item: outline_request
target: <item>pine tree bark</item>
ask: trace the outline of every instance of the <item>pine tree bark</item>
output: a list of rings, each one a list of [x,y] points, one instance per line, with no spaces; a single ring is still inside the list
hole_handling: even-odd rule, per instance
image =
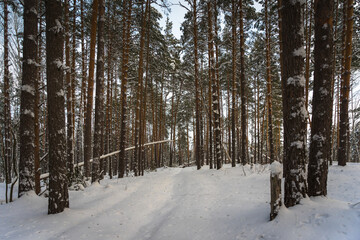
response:
[[[303,30],[302,15],[304,4],[299,1],[283,0],[281,13],[282,17],[283,63],[282,82],[283,80],[283,104],[284,138],[285,139],[284,146],[285,164],[284,168],[285,176],[285,195],[284,200],[286,208],[298,204],[305,195],[307,190],[305,175],[305,161],[306,157],[305,153],[306,141],[306,121],[307,115],[305,107],[305,101],[304,90],[305,86],[304,67],[304,59],[305,55],[304,44],[304,35]]]
[[[93,0],[92,13],[91,22],[90,45],[90,54],[89,71],[87,91],[87,101],[86,105],[87,105],[85,114],[84,135],[84,167],[85,177],[90,177],[90,161],[92,154],[92,116],[93,102],[94,82],[94,78],[95,56],[96,34],[97,23],[98,9],[98,0]]]
[[[334,2],[325,0],[315,0],[314,6],[315,12],[315,48],[314,52],[315,60],[313,99],[311,138],[308,169],[308,195],[311,196],[327,195],[327,185],[328,163],[331,157],[331,136],[332,114],[332,94],[333,54],[333,10]]]
[[[65,147],[66,142],[65,133],[65,111],[64,86],[63,77],[65,68],[63,65],[63,55],[64,33],[62,18],[63,8],[61,1],[46,1],[46,52],[47,56],[46,60],[47,72],[47,84],[48,106],[52,106],[48,108],[49,124],[48,123],[49,132],[49,198],[48,213],[53,214],[61,212],[67,207],[69,207],[68,190],[67,186],[66,151]]]
[[[232,149],[231,155],[232,159],[232,167],[236,167],[236,150],[235,152],[236,146],[236,96],[237,92],[236,87],[236,64],[237,66],[236,59],[236,7],[235,0],[232,0],[232,105],[231,112],[232,110],[231,119],[232,145],[231,149]]]
[[[40,163],[40,120],[41,122],[40,115],[40,111],[41,111],[39,106],[40,102],[40,85],[42,81],[42,71],[39,66],[37,69],[37,78],[35,82],[35,93],[34,114],[34,145],[35,143],[34,152],[34,168],[35,176],[34,174],[35,188],[35,193],[39,195],[41,190],[40,181],[41,170]],[[39,35],[37,41],[37,63],[41,63],[42,54],[43,40],[41,35]],[[43,18],[40,16],[37,23],[40,27],[38,32],[42,32],[42,24]],[[38,14],[41,11],[42,7],[41,1],[36,1]]]
[[[98,5],[99,12],[98,19],[98,40],[97,55],[96,78],[96,86],[95,109],[95,115],[94,138],[93,158],[92,169],[92,183],[99,182],[101,178],[100,157],[102,154],[101,147],[102,143],[103,127],[104,111],[103,113],[104,97],[103,93],[104,85],[104,37],[105,15],[105,0],[99,0]]]
[[[122,178],[124,176],[125,166],[125,154],[126,132],[126,114],[127,103],[126,105],[127,94],[128,70],[129,66],[128,65],[129,59],[130,41],[131,31],[130,33],[131,23],[132,0],[126,0],[125,4],[123,16],[123,41],[124,43],[123,48],[122,71],[121,95],[121,116],[120,120],[121,130],[120,139],[119,143],[120,147],[118,173],[119,178]]]
[[[34,184],[34,157],[35,151],[34,147],[35,123],[34,109],[38,107],[35,104],[35,85],[38,80],[37,47],[37,7],[36,0],[29,0],[24,2],[24,31],[23,54],[23,68],[21,94],[20,119],[20,151],[19,174],[19,188],[18,192],[19,198],[27,192],[33,190]],[[9,77],[9,73],[6,69],[8,65],[6,58],[5,61],[5,70],[4,74],[5,78]],[[8,11],[6,6],[4,10],[5,21]],[[7,44],[4,40],[4,49],[6,49]],[[7,29],[5,24],[4,32],[7,34]],[[8,82],[8,79],[4,79],[4,83]],[[6,89],[5,93],[8,94],[8,89]],[[4,58],[7,53],[4,51]],[[5,126],[7,126],[7,121],[5,121]],[[4,102],[7,102],[6,97]],[[7,0],[3,2],[6,4]],[[8,163],[10,162],[5,159]]]
[[[64,10],[65,20],[65,59],[66,69],[65,73],[66,85],[66,102],[67,124],[67,149],[66,147],[67,153],[66,155],[67,159],[67,169],[69,181],[72,181],[73,168],[74,162],[73,139],[73,131],[72,114],[73,116],[72,107],[72,91],[71,87],[72,83],[71,70],[70,43],[70,39],[69,6],[69,0],[65,0]]]
[[[340,104],[340,123],[339,136],[338,161],[339,166],[345,166],[349,159],[349,150],[348,152],[349,144],[349,116],[348,116],[350,84],[351,67],[352,55],[352,45],[353,23],[354,21],[353,16],[353,12],[354,4],[353,0],[346,0],[346,27],[345,44],[343,72],[341,81]]]
[[[267,96],[268,124],[268,135],[269,143],[270,163],[271,163],[275,160],[274,157],[274,153],[273,134],[272,113],[272,90],[271,69],[271,61],[270,57],[271,53],[270,35],[270,31],[268,15],[268,0],[265,0],[265,20],[266,42],[266,70],[267,92]]]
[[[200,96],[199,89],[200,91],[198,76],[198,36],[197,15],[197,0],[193,0],[193,18],[194,50],[194,66],[195,88],[195,107],[196,129],[195,150],[196,152],[195,157],[198,171],[200,168],[201,170],[201,162],[200,141]]]
[[[144,58],[145,40],[145,36],[147,24],[148,4],[149,0],[146,0],[145,10],[142,15],[142,20],[140,36],[140,50],[139,54],[138,77],[138,83],[136,95],[137,101],[136,99],[135,122],[135,128],[134,147],[135,145],[134,153],[134,157],[136,169],[135,170],[135,175],[137,176],[139,171],[138,171],[141,166],[141,157],[142,125],[142,109],[143,79],[143,70]],[[143,10],[144,0],[142,0],[141,4]]]
[[[244,166],[247,162],[247,113],[246,109],[247,103],[247,90],[245,75],[245,46],[244,27],[244,23],[243,10],[244,12],[243,4],[243,0],[239,0],[240,16],[240,69],[240,75],[241,87],[240,91],[241,97],[241,162]]]

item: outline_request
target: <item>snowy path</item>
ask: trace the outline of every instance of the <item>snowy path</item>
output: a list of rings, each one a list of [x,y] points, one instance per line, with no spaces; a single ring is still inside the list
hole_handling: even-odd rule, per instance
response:
[[[360,240],[360,206],[352,204],[360,201],[360,164],[343,168],[335,166],[331,168],[329,179],[329,198],[304,199],[301,205],[290,209],[282,208],[279,217],[274,221],[269,223],[269,171],[260,165],[255,168],[245,167],[246,177],[242,167],[232,168],[228,166],[220,170],[203,169],[198,171],[193,168],[174,168],[160,169],[143,177],[105,180],[82,191],[70,192],[70,208],[58,215],[47,215],[47,199],[33,195],[25,197],[10,204],[0,206],[0,239],[108,239],[137,240],[141,239],[164,240],[195,240],[272,239],[286,240],[291,239],[305,239]]]

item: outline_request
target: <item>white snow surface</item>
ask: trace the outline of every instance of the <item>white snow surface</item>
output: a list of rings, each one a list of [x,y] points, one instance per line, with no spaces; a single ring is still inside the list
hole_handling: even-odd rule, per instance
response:
[[[273,222],[269,221],[270,206],[269,165],[263,166],[258,165],[232,168],[226,164],[222,170],[209,170],[207,166],[198,171],[194,167],[186,168],[163,168],[151,173],[146,173],[144,177],[130,177],[122,179],[104,180],[81,191],[70,191],[70,208],[59,214],[47,215],[47,198],[29,194],[12,203],[0,205],[0,239],[32,239],[111,239],[136,240],[143,239],[166,240],[228,240],[241,239],[294,240],[301,239],[360,240],[360,204],[355,204],[360,202],[360,164],[350,164],[344,167],[330,166],[327,197],[304,198],[300,205],[290,208],[281,207],[279,214]],[[2,183],[0,192],[2,201],[4,197],[4,186]]]

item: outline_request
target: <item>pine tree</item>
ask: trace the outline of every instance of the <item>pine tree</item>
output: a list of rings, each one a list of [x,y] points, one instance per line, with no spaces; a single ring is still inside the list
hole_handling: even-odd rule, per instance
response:
[[[38,107],[35,104],[35,85],[38,80],[37,45],[37,11],[36,0],[29,0],[24,3],[24,31],[23,54],[23,68],[21,94],[20,136],[20,151],[19,174],[19,188],[18,193],[20,197],[29,191],[33,190],[34,184],[34,146],[35,116],[33,110]],[[5,8],[5,15],[7,10]]]
[[[349,103],[350,81],[351,70],[352,52],[352,45],[353,25],[354,21],[353,16],[353,11],[354,7],[353,0],[346,0],[346,19],[346,24],[346,28],[344,45],[343,68],[343,72],[341,80],[340,111],[340,122],[339,137],[338,160],[338,164],[341,166],[345,166],[349,159],[349,151],[348,153],[349,145],[349,118],[348,113]]]
[[[99,0],[98,5],[99,12],[98,19],[98,46],[97,50],[96,81],[96,88],[95,111],[95,115],[94,138],[93,159],[92,170],[92,182],[100,182],[101,173],[102,169],[100,167],[100,157],[102,154],[101,147],[102,143],[103,127],[104,111],[103,113],[104,99],[103,91],[104,87],[104,46],[105,42],[104,37],[105,13],[105,0]]]
[[[48,126],[49,130],[49,200],[48,213],[53,214],[61,212],[67,207],[69,207],[68,191],[67,184],[66,156],[65,121],[65,113],[64,86],[63,77],[65,68],[63,64],[63,53],[64,35],[63,20],[62,22],[63,5],[61,1],[46,1],[46,54],[47,78],[48,110],[48,114],[49,122]]]
[[[313,96],[313,110],[311,132],[311,138],[309,159],[308,172],[309,196],[327,195],[327,176],[328,168],[327,164],[331,157],[331,141],[332,109],[332,85],[333,43],[333,1],[318,0],[314,2],[315,16],[315,48],[314,52],[315,60],[314,83]]]
[[[92,146],[92,121],[93,99],[94,78],[95,56],[96,34],[97,23],[98,9],[98,0],[93,0],[92,13],[91,22],[90,45],[90,53],[89,72],[87,90],[87,102],[85,114],[84,131],[84,167],[85,177],[90,177],[90,162]]]
[[[304,57],[305,57],[302,15],[304,4],[299,1],[283,0],[282,5],[282,28],[283,68],[282,77],[283,85],[283,107],[284,129],[284,155],[285,191],[284,203],[287,208],[298,204],[303,197],[305,197],[307,185],[305,177],[305,161],[306,157],[305,152],[306,120],[307,116],[305,108],[305,102],[304,89],[305,85],[304,70]]]

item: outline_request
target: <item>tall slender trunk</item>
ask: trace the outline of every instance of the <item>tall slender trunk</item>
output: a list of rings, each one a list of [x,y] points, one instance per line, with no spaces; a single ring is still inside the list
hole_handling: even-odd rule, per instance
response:
[[[211,56],[210,47],[211,49],[210,42],[210,31],[211,19],[209,13],[208,14],[208,44],[209,52],[208,50],[209,66],[209,76],[208,95],[208,145],[207,143],[208,148],[208,152],[207,156],[209,164],[210,169],[213,169],[213,157],[212,153],[213,149],[213,145],[212,122],[213,122],[212,117],[212,81],[215,81],[215,79],[212,79],[211,67],[211,63],[210,58],[211,60]],[[208,8],[208,12],[212,10],[209,7],[210,7],[210,3],[208,3]]]
[[[236,59],[236,28],[236,7],[235,0],[232,0],[232,106],[231,111],[232,109],[231,119],[232,141],[232,155],[231,153],[232,161],[232,167],[236,167],[236,150],[235,152],[236,146],[236,98],[237,92],[236,85],[236,68],[237,64]]]
[[[70,51],[70,33],[69,28],[70,30],[69,15],[69,0],[65,0],[64,13],[65,17],[64,22],[65,20],[65,59],[66,69],[65,73],[66,85],[66,101],[67,123],[67,156],[66,154],[67,160],[67,169],[69,180],[72,181],[73,167],[74,162],[73,141],[73,131],[72,114],[73,116],[72,107],[72,91],[71,87],[72,83],[71,71],[70,64],[71,66]]]
[[[350,82],[351,69],[352,53],[352,45],[353,23],[354,22],[353,15],[354,4],[353,0],[346,0],[346,27],[345,44],[343,72],[341,82],[340,108],[340,120],[339,139],[340,139],[338,151],[338,164],[344,167],[349,160],[349,150],[348,152],[349,144],[349,115],[348,117]]]
[[[35,99],[36,83],[38,81],[37,44],[37,39],[36,39],[38,27],[37,26],[37,4],[36,0],[29,0],[25,2],[24,9],[24,19],[23,68],[21,93],[20,128],[20,151],[19,174],[19,188],[18,192],[19,198],[27,192],[33,190],[34,186],[34,157],[35,151],[34,147],[35,121],[34,109],[37,108]],[[9,92],[9,78],[8,63],[7,16],[8,12],[7,5],[7,0],[4,0],[4,17],[5,21],[4,30],[4,61],[5,65],[4,74],[5,115],[5,163],[10,164],[10,157],[9,152],[10,148],[9,144],[10,130],[10,117],[9,113],[10,109]],[[9,184],[9,179],[6,179],[6,184]]]
[[[138,77],[138,86],[136,94],[136,107],[135,114],[136,112],[135,119],[135,130],[134,147],[135,145],[134,154],[135,166],[137,166],[135,170],[135,176],[139,175],[139,168],[141,168],[141,158],[142,154],[141,153],[142,131],[142,113],[143,109],[142,109],[143,79],[143,69],[144,57],[145,39],[145,35],[147,26],[148,0],[146,0],[145,13],[143,9],[144,0],[141,1],[142,9],[142,23],[140,35],[140,50],[139,54]]]
[[[272,117],[272,90],[271,69],[271,58],[270,60],[271,51],[270,28],[270,24],[268,18],[268,0],[265,0],[265,15],[266,47],[266,68],[267,90],[267,101],[268,109],[267,107],[268,113],[268,131],[269,143],[270,157],[270,161],[271,163],[275,160],[274,157],[273,132]]]
[[[96,86],[95,109],[95,115],[94,138],[93,160],[92,167],[92,182],[99,182],[101,177],[100,157],[103,153],[102,152],[103,128],[103,124],[104,114],[103,110],[104,100],[104,96],[103,92],[104,86],[104,45],[105,41],[104,38],[105,16],[105,0],[99,0],[99,4],[98,27],[98,38],[96,74]]]
[[[132,0],[127,0],[125,4],[126,4],[123,15],[123,40],[124,44],[123,48],[122,71],[121,95],[121,120],[120,118],[121,131],[119,145],[120,145],[119,150],[120,148],[119,159],[119,171],[118,175],[121,179],[124,175],[125,165],[125,153],[126,131],[126,104],[127,94],[126,96],[128,77],[128,69],[130,45],[131,27]]]
[[[63,56],[64,30],[62,27],[62,11],[63,7],[61,1],[46,1],[46,52],[47,56],[46,60],[47,70],[47,83],[48,103],[49,109],[48,107],[49,123],[48,127],[49,129],[49,200],[48,213],[53,214],[61,212],[67,207],[69,207],[69,203],[67,183],[68,183],[66,174],[67,172],[65,155],[66,151],[65,147],[66,142],[65,133],[65,108],[63,74],[64,76]]]
[[[85,114],[84,135],[84,165],[85,177],[90,177],[90,159],[92,155],[92,117],[93,101],[94,79],[95,56],[96,34],[97,23],[98,9],[98,0],[93,0],[92,13],[91,23],[90,44],[90,52],[89,73],[87,91],[87,105]]]
[[[196,134],[195,145],[196,157],[195,157],[197,165],[197,167],[198,171],[201,167],[201,162],[200,141],[200,99],[198,73],[198,44],[197,21],[197,0],[193,0],[193,18],[194,50],[194,59],[195,89],[195,108],[196,114],[195,112],[196,118]]]
[[[241,161],[244,166],[247,162],[247,113],[246,109],[247,103],[247,90],[245,75],[245,46],[244,27],[244,23],[243,10],[244,12],[243,4],[243,0],[239,0],[240,16],[240,75],[241,87],[240,91],[241,97]]]
[[[35,81],[35,93],[34,114],[34,145],[35,143],[34,150],[34,168],[35,194],[39,194],[41,190],[40,181],[41,170],[40,163],[40,106],[39,108],[40,100],[40,84],[42,81],[41,76],[42,78],[42,71],[39,66],[37,69],[37,78]],[[43,48],[42,36],[40,33],[37,40],[37,62],[40,66],[42,55],[42,46]],[[39,32],[42,32],[42,19],[41,15],[38,20],[37,25],[39,25]],[[41,1],[36,1],[38,14],[41,11]]]

